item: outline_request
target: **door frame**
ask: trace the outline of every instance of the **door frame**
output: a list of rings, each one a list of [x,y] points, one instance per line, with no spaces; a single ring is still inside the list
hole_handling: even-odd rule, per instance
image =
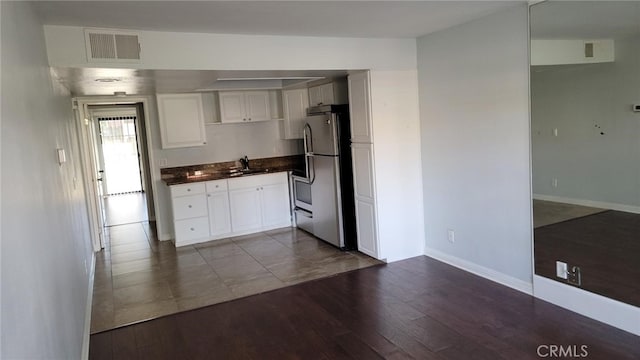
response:
[[[158,210],[158,195],[157,186],[159,170],[154,162],[153,141],[149,123],[150,116],[149,107],[152,102],[149,96],[128,96],[124,97],[106,96],[85,96],[83,97],[73,97],[72,102],[72,107],[76,116],[76,123],[80,141],[80,154],[84,176],[83,181],[85,189],[91,239],[94,251],[97,252],[104,248],[106,236],[100,215],[101,209],[96,186],[97,180],[94,170],[95,166],[93,155],[90,126],[90,114],[89,106],[112,105],[135,105],[141,102],[143,109],[145,130],[148,159],[147,168],[151,175],[151,184],[147,184],[151,189],[154,206]]]

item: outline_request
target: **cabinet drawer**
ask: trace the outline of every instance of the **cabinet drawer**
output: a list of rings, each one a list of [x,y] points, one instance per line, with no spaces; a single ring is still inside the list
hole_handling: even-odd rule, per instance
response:
[[[178,220],[182,219],[199,217],[203,216],[207,216],[207,206],[206,197],[203,193],[199,195],[197,195],[178,197],[173,199],[173,204],[174,220]]]
[[[222,180],[220,180],[210,181],[206,182],[206,192],[208,193],[223,192],[227,191],[228,187],[226,178]]]
[[[186,184],[174,185],[170,187],[171,191],[171,196],[176,197],[190,195],[201,194],[205,193],[205,183],[189,183],[191,184]]]
[[[197,218],[182,220],[175,221],[175,229],[176,241],[179,242],[190,240],[205,238],[209,237],[209,224],[208,217],[200,217]]]
[[[277,173],[254,175],[244,177],[229,179],[229,189],[240,189],[252,187],[256,187],[273,184],[288,183],[288,176],[286,172],[277,172]]]

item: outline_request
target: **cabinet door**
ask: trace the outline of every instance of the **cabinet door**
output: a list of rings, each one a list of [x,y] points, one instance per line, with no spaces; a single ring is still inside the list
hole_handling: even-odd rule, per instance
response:
[[[262,220],[261,216],[260,191],[258,186],[255,187],[230,190],[229,193],[230,211],[232,230],[235,233],[245,232],[251,230],[260,229]]]
[[[264,185],[260,187],[261,191],[262,219],[262,224],[263,228],[268,228],[290,226],[291,222],[289,195],[288,183],[284,182],[284,183]]]
[[[283,90],[284,116],[284,139],[302,139],[303,135],[303,128],[305,123],[306,111],[309,106],[308,93],[308,89],[296,89],[292,90]]]
[[[249,91],[245,93],[245,105],[246,115],[247,121],[262,121],[271,119],[270,102],[269,91]]]
[[[335,102],[334,91],[334,87],[332,83],[326,83],[328,84],[321,85],[320,88],[321,96],[321,100],[323,105],[334,104]]]
[[[358,250],[366,254],[376,258],[380,258],[377,234],[377,219],[375,193],[375,173],[373,151],[373,144],[367,144],[355,143],[351,145],[352,151],[352,159],[354,180],[354,195],[356,207],[356,225],[358,246]]]
[[[370,88],[369,71],[348,75],[349,98],[351,134],[352,142],[373,143],[371,114],[370,101]]]
[[[206,144],[206,139],[202,101],[200,94],[159,94],[157,97],[158,113],[160,126],[162,149],[186,147],[201,146]]]
[[[240,122],[247,121],[247,118],[245,106],[244,92],[220,92],[219,95],[221,122],[229,123],[232,122]]]
[[[210,231],[210,235],[213,237],[229,233],[231,232],[231,222],[228,191],[212,193],[207,194],[208,208]]]
[[[358,251],[362,252],[375,258],[379,258],[377,231],[377,220],[375,206],[372,202],[356,199],[356,221],[357,239]]]
[[[367,199],[371,201],[375,199],[374,169],[373,158],[373,144],[366,144],[354,143],[351,144],[352,152],[352,157],[354,189],[354,196],[358,199]]]
[[[323,100],[322,95],[322,90],[321,86],[314,86],[316,87],[312,87],[308,88],[309,100],[309,102],[310,106],[314,106],[321,105]]]

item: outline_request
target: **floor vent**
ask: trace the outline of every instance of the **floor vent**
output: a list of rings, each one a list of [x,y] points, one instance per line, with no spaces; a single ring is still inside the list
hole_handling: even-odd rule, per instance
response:
[[[85,36],[87,56],[88,62],[139,62],[140,58],[140,46],[138,34],[127,32],[111,30],[85,29]]]

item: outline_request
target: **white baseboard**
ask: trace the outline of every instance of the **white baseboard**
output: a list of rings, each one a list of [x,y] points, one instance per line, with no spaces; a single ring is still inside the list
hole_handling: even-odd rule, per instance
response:
[[[534,286],[534,296],[564,308],[623,330],[640,336],[640,308],[571,286],[567,285],[534,274],[533,280]]]
[[[85,360],[89,358],[90,333],[91,325],[92,304],[94,283],[96,257],[94,252],[92,252],[91,267],[90,265],[89,278],[88,291],[87,302],[85,312],[85,319],[81,359]]]
[[[506,286],[522,292],[529,295],[533,295],[533,289],[532,284],[485,267],[468,261],[442,252],[431,248],[425,247],[425,255],[458,268]]]
[[[640,206],[627,205],[623,204],[613,203],[598,201],[579,199],[571,198],[549,195],[537,194],[533,194],[533,199],[547,201],[564,203],[583,206],[612,210],[627,212],[633,213],[640,214]]]

